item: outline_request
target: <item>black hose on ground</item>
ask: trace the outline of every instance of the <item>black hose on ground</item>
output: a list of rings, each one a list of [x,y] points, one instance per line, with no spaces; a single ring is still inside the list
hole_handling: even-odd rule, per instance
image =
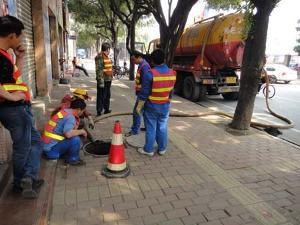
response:
[[[251,126],[254,127],[266,128],[283,129],[288,129],[294,127],[293,122],[287,118],[283,116],[272,111],[269,105],[269,97],[268,99],[269,91],[269,78],[266,74],[266,93],[265,97],[266,103],[267,108],[270,114],[274,116],[287,123],[287,125],[269,124],[262,123],[256,122],[251,121]],[[220,111],[207,111],[209,112],[197,113],[170,113],[170,117],[203,117],[213,115],[217,115],[227,117],[232,119],[234,115]],[[94,121],[95,123],[108,118],[118,116],[125,116],[132,115],[132,112],[116,112],[114,113],[105,114],[103,115],[95,118]]]

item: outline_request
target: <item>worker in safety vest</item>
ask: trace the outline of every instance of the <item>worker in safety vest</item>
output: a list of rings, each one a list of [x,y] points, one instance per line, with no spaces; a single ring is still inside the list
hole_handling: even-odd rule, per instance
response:
[[[13,170],[13,192],[22,193],[24,198],[36,198],[44,180],[38,178],[40,165],[41,143],[41,138],[39,133],[33,125],[33,118],[31,110],[30,95],[30,90],[26,83],[22,81],[20,67],[22,64],[25,54],[25,48],[21,45],[22,33],[24,26],[22,22],[13,16],[4,16],[0,18],[0,121],[5,128],[9,130],[13,143],[13,152],[12,156]],[[16,57],[16,63],[10,54],[8,49],[12,49]]]
[[[139,133],[141,122],[141,115],[143,114],[142,110],[140,114],[136,113],[136,108],[139,100],[139,96],[142,86],[142,78],[151,69],[147,61],[143,58],[143,54],[137,51],[132,52],[131,60],[132,60],[134,64],[138,65],[137,74],[136,72],[135,80],[135,84],[136,100],[133,111],[133,123],[131,129],[128,133],[125,134],[126,138],[132,135],[136,135]]]
[[[101,47],[101,51],[95,58],[96,73],[97,87],[97,100],[96,104],[97,116],[101,115],[104,108],[104,114],[110,113],[111,112],[110,107],[111,87],[113,72],[112,63],[109,57],[110,48],[111,48],[109,43],[103,43]]]
[[[75,99],[71,101],[70,108],[64,108],[59,111],[53,115],[46,125],[42,136],[43,144],[44,142],[43,151],[44,155],[49,159],[57,159],[64,156],[66,163],[72,165],[83,165],[86,163],[80,159],[79,153],[80,149],[80,136],[87,137],[87,132],[83,129],[78,129],[78,122],[79,118],[85,110],[86,106],[84,100],[80,99]]]
[[[138,148],[138,152],[150,156],[154,156],[154,142],[156,141],[158,145],[158,154],[163,155],[167,149],[168,137],[167,133],[170,104],[170,98],[172,94],[174,87],[176,79],[176,72],[168,67],[164,62],[165,55],[163,51],[159,49],[157,49],[152,52],[151,57],[154,67],[147,73],[142,78],[142,88],[139,95],[139,100],[136,109],[136,113],[141,113],[143,107],[144,109],[144,121],[146,129],[145,144],[143,148]]]
[[[89,100],[90,98],[87,91],[85,89],[77,88],[72,92],[73,96],[69,95],[71,94],[66,94],[62,99],[59,107],[58,107],[53,111],[51,115],[57,114],[56,113],[60,110],[66,108],[70,108],[71,101],[75,99]],[[91,114],[86,108],[80,117],[80,120],[79,129],[83,127],[84,127],[84,118],[87,118],[88,120],[88,127],[92,129],[94,129],[95,124]]]

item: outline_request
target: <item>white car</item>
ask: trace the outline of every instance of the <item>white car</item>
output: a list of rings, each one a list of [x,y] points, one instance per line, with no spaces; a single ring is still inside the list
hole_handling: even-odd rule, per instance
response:
[[[286,82],[284,83],[289,83],[290,81],[297,80],[297,71],[289,68],[287,66],[279,64],[266,64],[265,67],[264,67],[267,72],[268,76],[272,77],[274,82],[281,81]]]

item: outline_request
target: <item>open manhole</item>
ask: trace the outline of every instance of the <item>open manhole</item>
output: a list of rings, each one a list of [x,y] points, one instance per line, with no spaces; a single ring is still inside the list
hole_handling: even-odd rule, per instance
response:
[[[97,141],[86,143],[83,147],[84,152],[88,154],[92,155],[96,157],[103,157],[108,155],[109,153],[110,148],[111,144],[111,140],[95,140]]]

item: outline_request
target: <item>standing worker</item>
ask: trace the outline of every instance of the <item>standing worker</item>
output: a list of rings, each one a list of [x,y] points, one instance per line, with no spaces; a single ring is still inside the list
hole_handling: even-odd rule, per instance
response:
[[[143,58],[143,54],[135,50],[132,54],[131,61],[132,59],[133,63],[138,65],[138,67],[135,79],[135,83],[136,101],[133,110],[133,123],[131,129],[128,133],[125,134],[126,138],[132,135],[136,135],[139,133],[141,122],[141,116],[142,112],[138,113],[137,114],[136,109],[139,99],[139,95],[142,88],[142,82],[143,78],[147,72],[149,72],[151,68],[150,67],[147,61]]]
[[[139,114],[144,106],[144,119],[146,130],[146,137],[145,144],[143,148],[138,148],[138,152],[150,156],[154,156],[154,142],[156,141],[158,145],[158,154],[163,155],[166,153],[168,140],[168,123],[170,104],[170,98],[175,84],[176,78],[176,72],[168,67],[164,62],[165,54],[161,49],[157,49],[152,52],[151,58],[154,68],[143,76],[142,84],[142,88],[139,95],[139,100],[135,111]]]
[[[21,79],[21,71],[17,68],[22,64],[25,54],[25,50],[21,43],[24,26],[22,22],[13,16],[0,17],[0,81],[1,85],[0,112],[0,121],[5,128],[9,130],[13,143],[13,154],[12,158],[13,168],[13,192],[22,193],[24,198],[36,198],[44,180],[38,178],[40,165],[41,145],[41,138],[39,133],[34,126],[30,100],[31,100],[29,88]],[[16,64],[11,56],[7,51],[12,48],[16,57]]]
[[[96,73],[97,87],[97,100],[96,104],[97,116],[101,116],[103,110],[104,108],[104,114],[110,113],[111,112],[110,107],[111,87],[113,71],[112,68],[112,63],[109,57],[110,48],[110,44],[108,43],[103,43],[101,47],[101,53],[98,54],[95,58]]]

